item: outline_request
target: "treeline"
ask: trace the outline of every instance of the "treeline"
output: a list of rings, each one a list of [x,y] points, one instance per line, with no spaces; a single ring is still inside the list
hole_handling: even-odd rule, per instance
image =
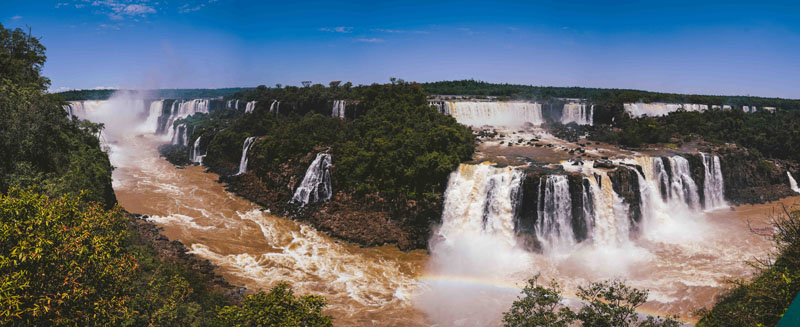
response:
[[[714,105],[731,105],[738,108],[742,106],[775,107],[787,110],[800,110],[800,100],[749,96],[729,96],[665,93],[628,89],[614,89],[571,87],[558,87],[489,83],[470,79],[464,80],[423,83],[423,88],[433,94],[454,95],[496,96],[517,99],[548,100],[554,98],[576,98],[587,99],[593,103],[606,102],[610,103],[655,102],[678,103],[692,103]]]
[[[124,91],[138,93],[138,97],[146,99],[184,99],[207,98],[215,98],[226,97],[252,88],[220,88],[218,89],[165,89],[143,90],[122,90]],[[88,89],[86,90],[73,90],[56,93],[65,101],[98,100],[107,100],[112,94],[119,90],[107,89]]]
[[[648,144],[683,142],[699,139],[718,144],[733,143],[747,148],[756,155],[770,158],[800,161],[800,111],[779,111],[773,114],[766,112],[746,113],[735,110],[711,110],[702,112],[674,112],[662,117],[630,119],[626,118],[620,119],[617,129],[597,128],[590,134],[590,138],[631,147],[637,147]]]
[[[237,304],[234,296],[226,296],[191,265],[165,257],[164,251],[157,251],[152,240],[141,234],[137,226],[150,226],[117,207],[111,183],[111,164],[99,141],[103,125],[71,120],[62,107],[65,103],[59,96],[45,93],[50,81],[39,74],[45,59],[45,49],[38,40],[19,29],[9,30],[0,25],[0,163],[0,326],[242,326],[331,326],[331,317],[322,314],[326,299],[315,296],[296,297],[287,284],[280,284],[267,293],[260,292],[246,296]]]
[[[341,84],[334,82],[327,87],[320,84],[303,87],[268,88],[262,86],[238,95],[245,100],[258,102],[255,112],[232,119],[215,119],[231,113],[219,112],[198,120],[193,117],[186,120],[191,126],[197,126],[191,139],[209,134],[207,163],[213,166],[217,160],[238,165],[244,139],[250,136],[260,136],[249,154],[250,166],[257,175],[262,176],[278,171],[284,163],[303,157],[313,152],[328,151],[334,156],[335,176],[333,180],[335,189],[362,195],[372,193],[391,198],[399,197],[415,200],[440,198],[446,185],[447,177],[460,162],[470,160],[474,149],[473,138],[470,129],[459,124],[451,117],[440,114],[428,105],[426,98],[427,94],[419,85],[394,79],[392,83],[353,87],[350,83]],[[346,101],[346,120],[330,117],[332,101],[338,99]],[[280,100],[280,107],[275,106],[275,112],[270,112],[273,100]]]

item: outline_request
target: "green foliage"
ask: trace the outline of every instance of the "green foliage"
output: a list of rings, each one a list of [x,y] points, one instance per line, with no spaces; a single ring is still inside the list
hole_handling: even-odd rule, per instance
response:
[[[238,166],[243,140],[249,136],[262,136],[253,146],[249,153],[249,166],[260,177],[280,170],[285,163],[305,157],[308,153],[329,150],[334,156],[334,187],[338,190],[352,191],[360,193],[379,193],[385,196],[418,199],[438,198],[446,185],[447,177],[462,161],[469,160],[474,150],[473,138],[470,129],[459,124],[451,117],[440,114],[427,104],[426,93],[419,85],[397,80],[392,84],[352,87],[347,83],[340,87],[336,82],[332,88],[317,85],[301,88],[259,88],[245,95],[248,99],[257,99],[262,107],[251,114],[238,116],[234,118],[220,116],[226,113],[213,113],[208,116],[198,115],[199,121],[185,120],[196,128],[192,138],[215,131],[206,159],[209,166],[221,159]],[[347,108],[349,121],[320,115],[330,113],[330,101],[346,96],[353,98]],[[281,99],[281,114],[277,115],[267,110],[273,97]]]
[[[75,197],[65,196],[55,199],[12,188],[8,196],[0,195],[0,292],[0,323],[16,325],[93,325],[116,324],[129,315],[131,271],[136,270],[136,259],[125,251],[126,228],[125,221],[119,209],[107,211],[96,205],[88,204]]]
[[[618,280],[597,282],[584,286],[579,286],[577,294],[582,303],[580,310],[576,313],[562,303],[563,299],[562,292],[557,283],[553,280],[551,288],[537,284],[538,275],[528,281],[522,292],[522,296],[515,301],[509,311],[504,314],[503,322],[505,327],[562,326],[572,326],[577,320],[581,326],[606,327],[676,327],[681,324],[672,317],[664,318],[649,316],[644,320],[640,320],[639,314],[634,310],[646,302],[648,291],[630,287]]]
[[[110,208],[116,201],[111,185],[111,166],[106,154],[102,151],[98,138],[103,125],[82,121],[71,121],[63,109],[63,103],[58,97],[45,94],[46,79],[38,75],[44,60],[43,48],[36,39],[23,35],[20,30],[8,31],[0,27],[0,43],[4,44],[0,52],[0,154],[0,193],[4,193],[12,186],[26,187],[35,186],[41,191],[54,196],[66,193],[76,194],[87,190],[86,199],[104,203]]]
[[[538,284],[539,274],[528,280],[527,284],[522,291],[523,296],[518,298],[512,305],[509,311],[504,313],[503,321],[505,326],[510,327],[527,327],[540,326],[563,327],[570,326],[576,318],[574,312],[570,309],[562,304],[563,299],[562,291],[556,282],[552,280],[550,288]]]
[[[723,326],[775,326],[780,320],[800,290],[800,211],[786,209],[778,216],[773,218],[773,225],[779,231],[773,235],[777,248],[777,255],[773,263],[770,257],[751,263],[761,272],[751,281],[738,280],[733,283],[735,287],[721,297],[719,301],[711,310],[706,312],[701,321],[697,325],[702,327]]]
[[[322,297],[310,295],[299,297],[295,297],[291,288],[285,283],[280,283],[268,293],[260,292],[247,296],[239,306],[229,306],[218,309],[219,324],[226,326],[257,326],[272,327],[295,326],[313,327],[322,326],[332,326],[332,318],[323,314],[322,311],[328,302]]]

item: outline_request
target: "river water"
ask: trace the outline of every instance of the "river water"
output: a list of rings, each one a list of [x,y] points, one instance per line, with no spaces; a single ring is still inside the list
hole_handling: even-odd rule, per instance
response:
[[[675,313],[692,322],[691,312],[703,306],[710,307],[718,294],[727,287],[726,279],[748,277],[753,272],[744,261],[763,256],[771,247],[770,239],[752,233],[747,224],[748,220],[757,227],[763,226],[775,203],[718,210],[695,217],[701,223],[684,225],[660,225],[655,236],[637,240],[634,247],[614,249],[615,253],[603,253],[606,249],[583,248],[563,256],[548,256],[505,247],[467,234],[452,238],[451,242],[433,242],[430,254],[422,250],[403,252],[392,246],[365,248],[331,238],[309,226],[265,212],[255,205],[226,191],[216,175],[196,166],[179,169],[159,157],[156,148],[164,139],[152,134],[122,136],[108,142],[114,171],[114,187],[120,204],[131,212],[150,215],[169,238],[183,242],[196,254],[218,266],[218,272],[231,283],[252,289],[268,289],[280,281],[288,281],[299,294],[323,295],[331,302],[326,312],[335,318],[335,325],[406,326],[495,325],[518,293],[522,281],[539,272],[545,280],[556,279],[564,286],[568,297],[580,284],[599,279],[621,277],[632,286],[651,289],[650,302],[643,307],[643,313]],[[800,198],[790,198],[781,201],[789,205]]]

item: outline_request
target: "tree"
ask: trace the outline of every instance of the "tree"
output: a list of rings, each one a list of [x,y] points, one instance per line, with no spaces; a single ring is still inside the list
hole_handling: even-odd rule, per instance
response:
[[[646,302],[648,291],[629,287],[619,280],[596,282],[583,286],[579,286],[577,294],[582,303],[580,310],[576,313],[561,303],[563,298],[557,283],[553,282],[550,288],[541,286],[536,283],[538,275],[529,280],[522,292],[523,296],[513,303],[511,309],[505,313],[503,321],[507,327],[530,326],[570,326],[574,321],[579,321],[581,326],[604,327],[676,327],[681,324],[673,317],[664,318],[649,316],[641,322],[639,314],[634,310]]]
[[[41,90],[45,90],[50,83],[50,80],[40,75],[41,70],[46,59],[45,52],[45,47],[34,37],[18,28],[12,31],[4,28],[0,23],[0,77],[8,79],[15,83],[28,87],[32,86]]]
[[[260,292],[247,296],[239,306],[227,306],[219,309],[218,316],[220,324],[226,326],[253,326],[276,327],[292,326],[317,327],[332,326],[332,318],[321,313],[327,303],[323,297],[310,295],[299,297],[295,297],[292,290],[287,283],[280,282],[268,293]]]
[[[543,287],[536,282],[540,276],[539,274],[528,280],[527,284],[522,291],[523,296],[518,298],[513,304],[509,311],[504,313],[503,321],[505,327],[527,327],[542,326],[563,327],[570,326],[575,318],[574,312],[562,304],[563,299],[562,292],[558,284],[554,281],[551,282],[551,287]]]
[[[301,81],[301,84],[305,87],[309,87],[311,85],[312,81]]]
[[[0,324],[27,325],[107,325],[118,324],[132,313],[128,309],[132,273],[138,267],[135,258],[126,251],[125,244],[127,230],[121,209],[106,211],[96,204],[87,204],[78,197],[64,196],[54,199],[18,189],[11,189],[8,195],[0,195]]]

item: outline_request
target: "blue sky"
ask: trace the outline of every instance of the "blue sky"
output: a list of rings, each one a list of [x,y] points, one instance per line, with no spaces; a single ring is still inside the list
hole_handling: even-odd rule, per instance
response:
[[[789,2],[717,2],[587,1],[464,1],[359,1],[335,3],[327,2],[204,0],[80,0],[42,1],[3,0],[0,4],[0,22],[7,27],[30,27],[48,49],[44,73],[52,79],[52,89],[107,87],[140,88],[219,87],[285,84],[299,85],[303,79],[325,84],[336,79],[361,84],[388,81],[389,77],[426,81],[472,78],[488,81],[541,85],[631,88],[686,93],[753,95],[800,98],[800,4]]]

